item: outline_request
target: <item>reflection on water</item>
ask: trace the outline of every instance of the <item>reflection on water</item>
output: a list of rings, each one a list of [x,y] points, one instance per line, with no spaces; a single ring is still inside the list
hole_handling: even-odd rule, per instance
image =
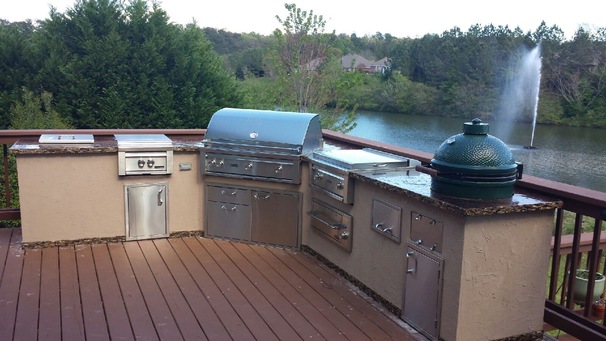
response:
[[[510,136],[505,136],[498,130],[499,122],[490,122],[490,134],[499,138],[509,145],[516,160],[524,163],[524,173],[552,180],[606,192],[606,154],[603,149],[606,144],[606,130],[602,129],[548,126],[540,125],[536,127],[534,145],[538,149],[524,149],[523,146],[530,144],[531,128],[530,124],[515,124]],[[457,119],[437,117],[416,116],[399,114],[370,112],[361,111],[357,120],[358,126],[349,133],[356,136],[430,153],[434,153],[441,143],[449,137],[462,132],[464,122],[473,119]]]

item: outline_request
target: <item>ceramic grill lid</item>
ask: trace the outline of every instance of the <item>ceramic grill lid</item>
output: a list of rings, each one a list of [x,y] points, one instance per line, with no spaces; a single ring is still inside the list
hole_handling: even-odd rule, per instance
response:
[[[452,136],[443,142],[437,149],[431,162],[431,166],[437,173],[432,179],[431,189],[436,192],[457,197],[479,199],[490,199],[511,197],[513,193],[513,187],[517,179],[522,177],[522,165],[515,162],[511,151],[507,145],[499,139],[489,134],[489,125],[476,118],[470,122],[464,123],[463,133]]]

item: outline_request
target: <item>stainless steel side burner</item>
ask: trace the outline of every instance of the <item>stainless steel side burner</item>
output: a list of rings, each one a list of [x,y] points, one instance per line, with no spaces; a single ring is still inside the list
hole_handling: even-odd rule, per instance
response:
[[[115,137],[118,147],[118,175],[122,176],[133,175],[164,175],[172,173],[173,163],[173,145],[171,140],[163,134],[116,134]]]

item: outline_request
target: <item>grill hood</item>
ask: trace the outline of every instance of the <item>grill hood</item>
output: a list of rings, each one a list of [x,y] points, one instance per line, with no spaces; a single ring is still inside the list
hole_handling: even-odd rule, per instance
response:
[[[225,108],[216,112],[211,119],[206,132],[204,141],[207,148],[219,147],[223,149],[230,147],[218,145],[228,142],[235,148],[245,146],[252,146],[257,145],[270,147],[274,145],[279,146],[290,146],[295,154],[307,154],[321,147],[322,133],[318,114],[242,109]]]

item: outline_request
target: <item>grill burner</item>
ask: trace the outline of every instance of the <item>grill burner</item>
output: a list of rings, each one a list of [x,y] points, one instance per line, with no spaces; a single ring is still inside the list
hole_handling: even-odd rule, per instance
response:
[[[131,175],[158,175],[171,174],[173,166],[173,145],[171,139],[162,134],[114,134],[118,147],[118,173],[120,176]]]
[[[391,154],[368,148],[360,149],[343,150],[339,149],[314,152],[312,156],[311,169],[311,180],[312,186],[321,190],[332,198],[347,204],[353,204],[353,182],[349,177],[349,173],[353,171],[388,171],[410,166],[410,160],[407,158]]]
[[[322,133],[318,114],[240,109],[225,108],[218,111],[212,117],[200,150],[203,174],[227,177],[247,178],[248,179],[299,184],[301,180],[300,170],[301,156],[308,154],[321,147],[322,143]]]

